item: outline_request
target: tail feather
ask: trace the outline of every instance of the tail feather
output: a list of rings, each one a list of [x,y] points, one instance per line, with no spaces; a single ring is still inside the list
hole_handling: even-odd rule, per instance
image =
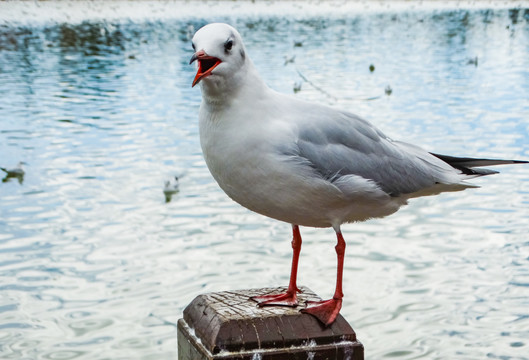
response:
[[[514,160],[490,159],[475,158],[463,157],[456,157],[431,153],[433,155],[457,169],[468,175],[481,176],[495,174],[499,172],[497,171],[486,169],[473,169],[476,167],[501,165],[516,164],[529,163],[528,161]]]

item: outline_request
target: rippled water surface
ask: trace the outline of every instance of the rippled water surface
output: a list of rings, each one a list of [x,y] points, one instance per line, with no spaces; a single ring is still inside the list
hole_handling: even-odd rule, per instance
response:
[[[416,6],[410,1],[405,7],[361,5],[343,8],[297,2],[285,7],[235,2],[199,4],[195,3],[139,2],[96,3],[47,2],[19,4],[0,2],[0,167],[12,167],[23,160],[26,174],[22,182],[12,179],[0,183],[0,357],[9,359],[175,359],[176,355],[176,322],[185,306],[199,293],[232,289],[287,285],[290,266],[290,226],[250,212],[231,201],[221,192],[204,165],[198,140],[197,113],[201,97],[199,89],[190,87],[195,69],[187,64],[192,53],[189,38],[195,29],[210,21],[228,21],[239,29],[260,72],[271,87],[298,97],[352,111],[377,124],[389,136],[421,145],[428,150],[455,155],[529,159],[529,10],[523,8],[476,8]],[[499,175],[474,180],[482,188],[418,199],[388,218],[342,227],[348,244],[345,268],[345,299],[342,313],[356,330],[369,359],[529,359],[529,166],[506,166]],[[301,228],[305,239],[298,280],[324,297],[332,296],[335,274],[334,233],[330,229]],[[181,190],[167,203],[162,192],[165,180],[179,176]]]

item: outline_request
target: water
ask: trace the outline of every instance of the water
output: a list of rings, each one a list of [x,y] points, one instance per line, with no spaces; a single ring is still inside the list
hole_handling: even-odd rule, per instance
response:
[[[210,21],[229,21],[241,31],[250,54],[269,86],[288,94],[301,85],[295,96],[351,110],[376,123],[388,135],[446,154],[529,159],[529,11],[496,3],[477,6],[356,3],[344,9],[323,4],[290,3],[281,8],[275,5],[243,3],[91,2],[84,5],[54,1],[42,3],[0,2],[0,167],[26,162],[24,181],[0,182],[0,358],[14,359],[174,359],[176,355],[176,322],[185,306],[199,293],[232,289],[287,285],[290,265],[290,226],[252,213],[233,203],[220,191],[205,167],[198,140],[197,115],[201,92],[190,87],[195,69],[187,63],[192,53],[188,37],[193,30]],[[482,188],[415,200],[392,217],[343,227],[347,248],[344,291],[346,295],[342,313],[354,327],[370,359],[529,359],[529,168],[525,166],[501,167],[502,174],[473,181]],[[301,228],[304,241],[298,281],[325,297],[332,296],[335,267],[333,230]],[[176,175],[180,178],[180,191],[167,204],[162,191],[165,181]],[[383,90],[389,85],[393,91],[388,97]],[[285,66],[285,56],[295,60]]]

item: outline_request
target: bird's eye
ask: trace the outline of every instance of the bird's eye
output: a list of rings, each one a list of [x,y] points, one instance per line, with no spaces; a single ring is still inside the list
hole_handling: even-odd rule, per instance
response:
[[[233,41],[234,40],[230,39],[225,42],[224,47],[226,51],[230,51],[232,49],[233,45]]]
[[[196,50],[195,46],[196,45],[192,43],[192,46],[193,50]]]

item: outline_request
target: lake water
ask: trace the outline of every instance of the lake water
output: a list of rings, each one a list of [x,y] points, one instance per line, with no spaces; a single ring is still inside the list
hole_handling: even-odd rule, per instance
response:
[[[176,359],[176,322],[185,306],[201,292],[287,285],[290,267],[291,226],[247,211],[227,198],[212,179],[202,158],[198,137],[197,115],[201,97],[199,89],[190,87],[196,68],[187,64],[192,53],[189,36],[202,25],[214,21],[227,21],[238,28],[257,67],[269,86],[298,97],[352,111],[373,122],[392,138],[415,143],[429,150],[452,155],[529,159],[529,10],[526,2],[429,4],[425,2],[330,4],[326,3],[174,2],[0,2],[0,166],[11,167],[24,160],[26,175],[21,183],[14,179],[0,183],[0,357],[6,359]],[[342,226],[347,247],[342,315],[353,325],[369,359],[529,359],[529,165],[498,167],[502,174],[474,180],[482,188],[418,199],[388,218]],[[330,229],[301,228],[304,240],[298,281],[326,298],[333,294],[335,273],[334,232]],[[179,176],[181,190],[167,203],[162,192],[165,180]]]

